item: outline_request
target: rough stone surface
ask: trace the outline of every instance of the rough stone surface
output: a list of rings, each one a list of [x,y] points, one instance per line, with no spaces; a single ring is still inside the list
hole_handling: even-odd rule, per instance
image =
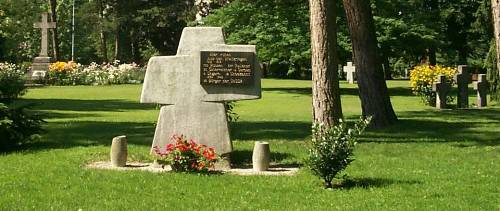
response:
[[[433,85],[433,91],[436,92],[436,108],[438,109],[442,109],[446,108],[446,100],[448,93],[449,92],[451,88],[450,84],[446,81],[446,77],[443,75],[439,75],[438,78],[437,83],[436,81]]]
[[[479,108],[488,106],[487,105],[487,98],[488,86],[488,82],[486,78],[486,74],[479,74],[478,77],[478,81],[473,83],[474,89],[475,91],[476,89],[477,97],[477,107]]]
[[[457,96],[457,108],[468,108],[469,104],[468,95],[468,84],[471,83],[471,73],[470,75],[468,71],[466,65],[459,65],[457,74],[455,74],[454,79],[457,84],[458,89]]]
[[[126,166],[128,150],[127,149],[127,140],[126,136],[120,136],[113,138],[111,148],[110,156],[112,165],[118,167],[122,167]]]
[[[232,152],[232,145],[230,139],[224,104],[223,101],[248,100],[261,98],[260,71],[259,61],[255,60],[254,81],[253,86],[243,86],[225,87],[200,85],[200,51],[245,52],[251,52],[256,53],[255,46],[247,45],[224,45],[223,29],[219,27],[186,27],[183,31],[176,56],[170,56],[152,57],[149,61],[141,96],[141,103],[155,103],[162,104],[153,142],[153,146],[165,147],[173,134],[182,134],[195,140],[196,142],[210,146],[214,146],[218,154],[226,154]]]
[[[269,143],[267,142],[261,142],[257,141],[259,142],[255,142],[252,159],[253,169],[255,171],[264,171],[268,170],[270,162],[270,150]]]
[[[347,62],[347,66],[345,66],[344,65],[343,70],[346,74],[347,81],[351,84],[354,84],[355,76],[355,66],[353,66],[352,62]]]

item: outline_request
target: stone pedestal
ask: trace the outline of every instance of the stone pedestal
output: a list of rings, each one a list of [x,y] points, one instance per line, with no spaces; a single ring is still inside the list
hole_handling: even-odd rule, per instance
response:
[[[252,159],[253,169],[255,171],[264,171],[268,170],[270,162],[270,150],[269,143],[267,142],[255,142]]]
[[[51,57],[35,57],[32,65],[31,70],[28,74],[29,79],[33,81],[38,80],[40,80],[44,78],[49,70],[50,65],[51,61]]]
[[[127,140],[126,136],[120,136],[113,138],[112,142],[110,155],[111,159],[111,162],[112,166],[118,167],[122,167],[126,166],[128,150],[127,149]]]

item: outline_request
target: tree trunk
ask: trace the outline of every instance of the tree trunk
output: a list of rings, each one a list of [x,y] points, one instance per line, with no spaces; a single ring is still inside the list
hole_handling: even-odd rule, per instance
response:
[[[57,31],[57,27],[52,29],[52,38],[53,56],[54,60],[57,61],[59,60],[59,43]],[[57,13],[56,9],[57,5],[57,0],[49,0],[50,10],[51,10],[51,14],[50,18],[52,22],[56,22],[57,25]]]
[[[391,103],[381,64],[377,58],[377,43],[374,23],[369,0],[343,0],[344,7],[351,37],[356,68],[356,72],[362,109],[363,116],[372,116],[372,127],[379,128],[395,123],[397,119]]]
[[[494,37],[496,45],[496,55],[497,69],[500,75],[500,0],[491,0],[491,4],[492,12],[494,27]]]
[[[114,60],[117,61],[115,60],[120,60],[120,31],[120,27],[118,26],[115,33],[115,45]]]
[[[104,29],[104,18],[105,20],[104,11],[104,6],[102,0],[99,0],[97,3],[99,14],[99,20],[100,40],[100,50],[102,53],[102,58],[104,62],[109,62],[108,59],[107,39],[107,36]]]
[[[343,118],[341,104],[339,83],[338,82],[336,46],[336,12],[336,0],[310,0],[310,19],[311,41],[312,66],[313,96],[313,123],[324,123],[326,127],[330,127],[337,123],[339,119]]]
[[[496,100],[498,103],[500,100],[500,0],[491,0],[491,12],[493,15],[493,25],[495,36],[494,35],[495,41],[495,58],[496,63],[495,67],[492,67],[492,69],[496,68],[496,71],[491,70],[490,73],[490,77],[488,77],[492,80],[488,83],[490,83],[491,97],[492,100]],[[496,75],[492,75],[492,73],[494,74]]]

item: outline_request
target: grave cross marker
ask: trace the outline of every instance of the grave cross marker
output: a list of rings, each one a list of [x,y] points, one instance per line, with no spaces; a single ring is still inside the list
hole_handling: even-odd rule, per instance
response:
[[[479,74],[478,77],[478,81],[473,83],[474,87],[474,90],[477,90],[477,107],[479,108],[488,106],[487,105],[487,98],[488,86],[488,82],[485,74]]]
[[[355,66],[352,65],[352,62],[347,62],[347,66],[344,66],[343,68],[343,72],[347,73],[346,74],[347,81],[351,84],[353,84],[354,83],[355,75],[354,76],[355,70]]]
[[[34,24],[34,28],[40,28],[41,30],[41,50],[39,56],[40,57],[47,57],[48,55],[48,29],[55,28],[56,28],[56,23],[54,22],[48,22],[48,13],[42,13],[42,18],[41,22],[35,23]]]
[[[435,93],[436,91],[436,108],[438,109],[442,109],[446,107],[446,101],[447,95],[451,88],[450,84],[446,81],[446,77],[443,75],[439,75],[437,80],[433,85],[432,89]]]
[[[256,58],[256,50],[254,45],[226,45],[224,40],[222,27],[185,27],[182,33],[176,56],[162,56],[152,57],[149,61],[141,96],[141,103],[155,103],[162,104],[152,146],[165,147],[173,134],[184,135],[195,140],[199,143],[215,147],[217,154],[226,155],[232,151],[232,146],[229,135],[225,106],[223,102],[228,101],[257,99],[261,97],[260,72],[260,66]],[[248,75],[250,66],[253,73],[253,80],[249,85],[248,80],[241,84],[233,84],[240,82],[240,78],[231,78],[231,74],[237,77],[244,77]],[[254,55],[249,59],[230,56],[241,53]],[[236,62],[245,61],[252,62],[253,65],[237,63]],[[209,81],[203,81],[208,77],[214,84]],[[208,54],[208,58],[203,55]]]
[[[468,100],[468,84],[471,83],[471,75],[468,73],[466,65],[459,65],[457,74],[455,74],[454,79],[457,84],[458,89],[457,96],[457,108],[468,108],[469,101]]]

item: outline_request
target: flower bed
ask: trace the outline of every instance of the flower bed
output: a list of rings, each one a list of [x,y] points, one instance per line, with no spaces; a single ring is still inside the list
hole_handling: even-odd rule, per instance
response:
[[[421,98],[424,104],[428,105],[435,106],[436,99],[436,95],[432,88],[433,83],[437,81],[437,77],[440,75],[444,75],[449,83],[453,85],[453,77],[457,71],[457,68],[447,67],[442,66],[438,65],[434,66],[424,65],[414,67],[411,71],[410,76],[410,82],[411,88],[413,93]],[[449,96],[447,98],[447,102],[453,101],[453,97]]]
[[[51,64],[47,75],[44,82],[51,85],[96,85],[119,84],[134,84],[143,82],[146,68],[138,65],[134,63],[130,64],[122,64],[118,61],[111,63],[106,63],[102,64],[92,63],[89,65],[82,65],[77,63],[71,62],[56,62]]]

